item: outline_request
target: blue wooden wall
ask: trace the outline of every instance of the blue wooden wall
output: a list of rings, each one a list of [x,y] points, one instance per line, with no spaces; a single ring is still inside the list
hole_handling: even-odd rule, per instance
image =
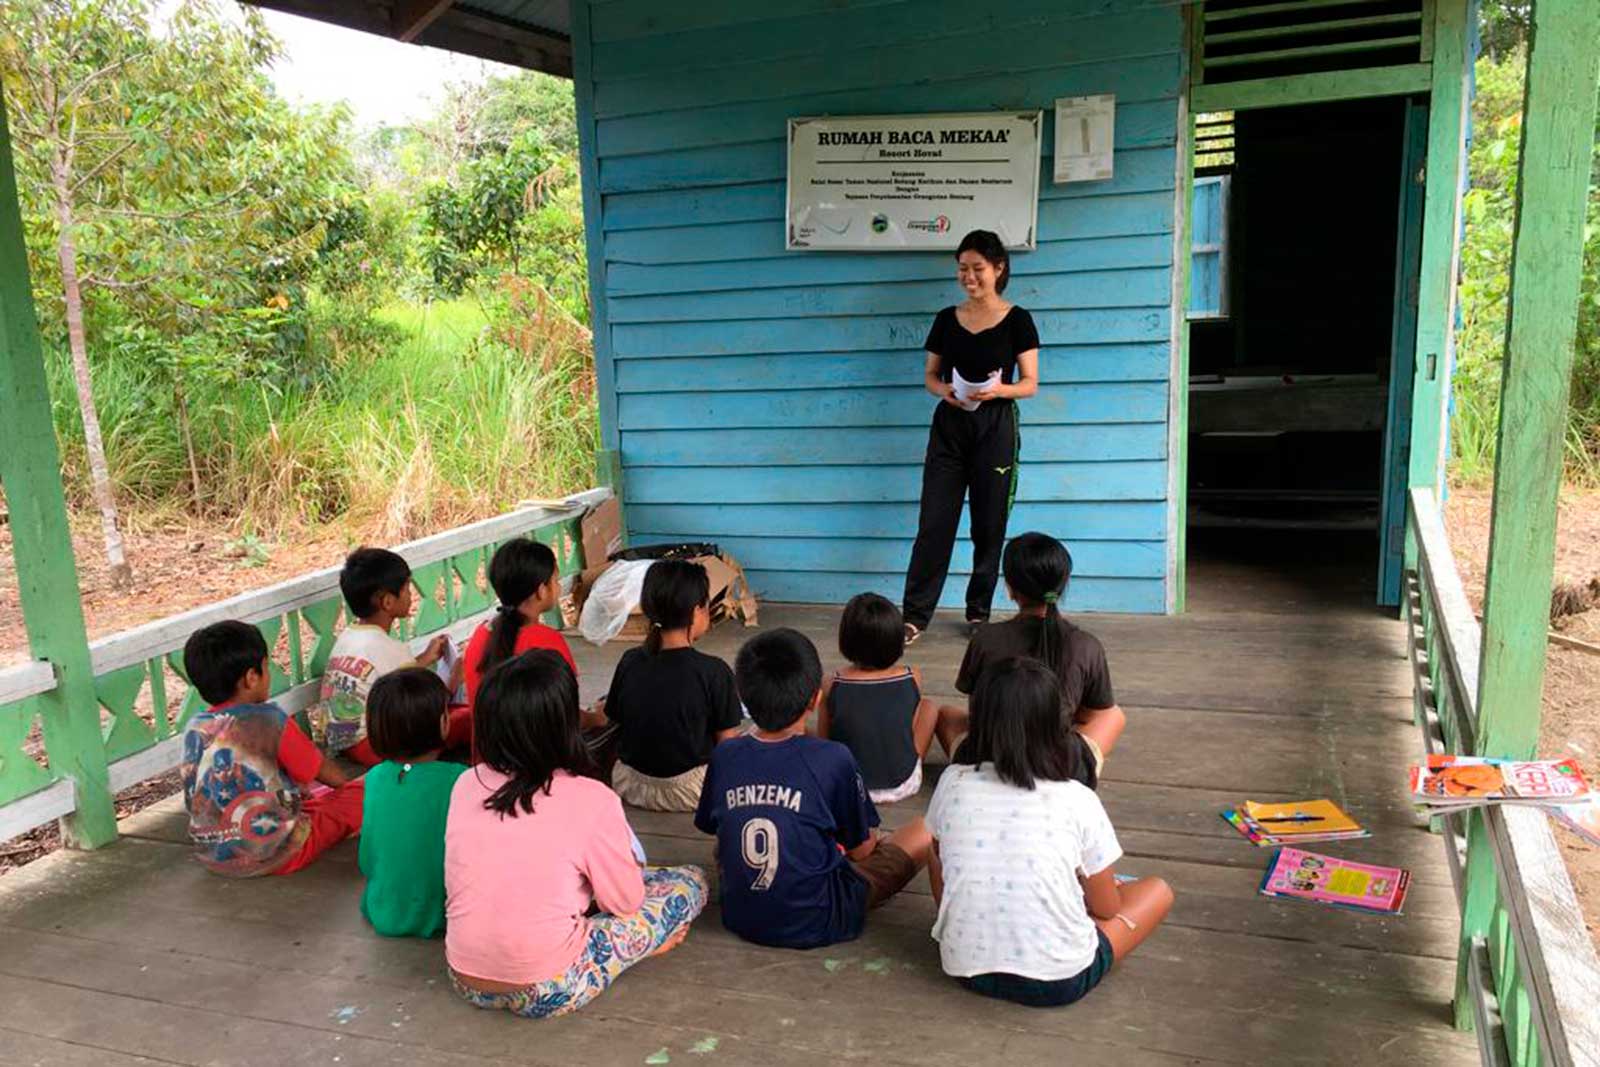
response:
[[[1008,296],[1033,312],[1042,338],[1040,394],[1022,403],[1024,444],[1012,533],[1041,528],[1067,541],[1077,563],[1070,610],[1165,611],[1168,573],[1168,414],[1177,125],[1182,74],[1182,13],[1153,0],[854,0],[793,0],[787,3],[574,0],[574,44],[605,442],[620,451],[632,541],[714,539],[741,559],[758,594],[776,600],[836,602],[869,588],[898,600],[916,523],[922,455],[935,401],[921,389],[922,341],[935,311],[961,299],[950,254],[785,252],[784,239],[785,119],[808,115],[1045,108],[1038,250],[1015,255]],[[1117,94],[1115,179],[1060,187],[1050,179],[1054,99],[1107,91]],[[943,604],[960,605],[971,554],[960,541]]]

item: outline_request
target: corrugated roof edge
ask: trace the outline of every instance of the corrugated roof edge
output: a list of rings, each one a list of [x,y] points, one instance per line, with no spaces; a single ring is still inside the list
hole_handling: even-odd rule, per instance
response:
[[[524,0],[482,0],[474,5],[452,4],[416,35],[412,43],[434,47],[569,78],[572,74],[572,46],[568,34],[569,6],[557,0],[543,4],[539,12],[545,26],[508,13],[525,11],[532,6]],[[407,17],[395,11],[416,6],[399,0],[243,0],[253,5],[387,37],[397,37]]]

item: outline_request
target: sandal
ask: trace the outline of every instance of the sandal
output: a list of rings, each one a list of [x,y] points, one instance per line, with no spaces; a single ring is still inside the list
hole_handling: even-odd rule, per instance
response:
[[[904,623],[904,644],[908,647],[915,643],[922,633],[922,629],[914,624],[910,623]]]

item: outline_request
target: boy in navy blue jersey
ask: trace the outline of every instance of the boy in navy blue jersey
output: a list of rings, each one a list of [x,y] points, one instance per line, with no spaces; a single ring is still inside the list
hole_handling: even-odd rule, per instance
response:
[[[928,862],[932,840],[921,817],[882,840],[872,832],[879,821],[854,758],[845,745],[805,735],[806,716],[817,705],[822,679],[821,662],[811,641],[793,629],[778,629],[753,637],[740,651],[734,668],[738,693],[758,728],[751,734],[725,741],[714,748],[695,818],[697,829],[717,836],[724,926],[749,941],[778,947],[811,948],[854,939],[862,933],[867,912],[901,890]]]

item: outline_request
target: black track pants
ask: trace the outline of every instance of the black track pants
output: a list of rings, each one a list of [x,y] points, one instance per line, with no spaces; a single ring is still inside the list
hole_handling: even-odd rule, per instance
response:
[[[974,563],[966,594],[966,614],[969,619],[987,619],[998,578],[1000,560],[1017,473],[1017,459],[1020,442],[1015,401],[988,401],[971,413],[942,401],[934,413],[924,467],[918,530],[906,579],[902,611],[907,622],[925,629],[937,605],[948,573],[964,496],[969,500]]]

